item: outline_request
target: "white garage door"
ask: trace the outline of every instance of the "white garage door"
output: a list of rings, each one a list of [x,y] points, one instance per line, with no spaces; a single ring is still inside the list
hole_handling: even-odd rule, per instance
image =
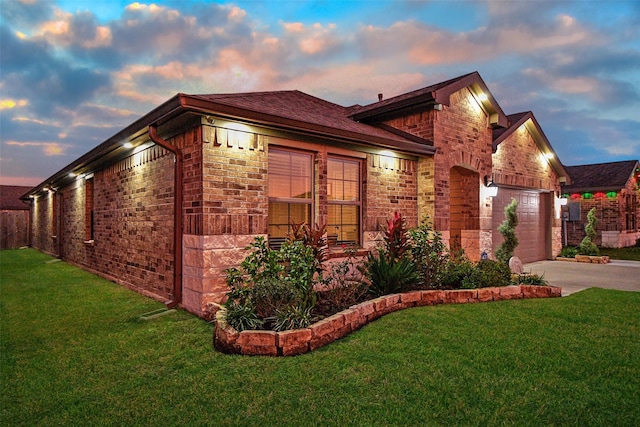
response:
[[[518,202],[517,212],[519,223],[515,230],[519,243],[515,251],[515,256],[519,257],[524,263],[542,260],[548,258],[547,252],[550,247],[550,227],[548,218],[549,206],[547,194],[530,191],[499,188],[497,196],[493,199],[493,248],[494,254],[503,241],[503,237],[497,230],[499,225],[505,220],[504,210],[514,197]]]

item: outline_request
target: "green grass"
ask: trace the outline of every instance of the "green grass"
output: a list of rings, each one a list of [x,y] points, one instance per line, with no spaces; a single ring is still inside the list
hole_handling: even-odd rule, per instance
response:
[[[640,247],[636,247],[616,248],[599,248],[600,252],[600,255],[608,255],[611,259],[628,260],[640,261]]]
[[[390,314],[341,340],[309,354],[292,358],[243,357],[219,354],[211,348],[212,325],[183,311],[144,322],[137,317],[162,305],[95,276],[31,250],[0,251],[0,415],[0,425],[261,425],[305,426],[310,425],[519,425],[631,426],[640,424],[640,293],[591,289],[563,298],[415,308]]]

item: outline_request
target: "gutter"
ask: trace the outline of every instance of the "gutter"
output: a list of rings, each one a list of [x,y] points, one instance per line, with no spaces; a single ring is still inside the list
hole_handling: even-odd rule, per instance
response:
[[[174,183],[174,271],[173,294],[173,299],[165,303],[168,309],[173,308],[182,302],[182,288],[183,264],[182,260],[183,246],[182,238],[183,224],[182,205],[183,207],[183,182],[182,178],[183,172],[183,155],[181,150],[160,137],[157,132],[157,125],[151,124],[148,129],[148,134],[151,141],[174,154],[175,158]]]

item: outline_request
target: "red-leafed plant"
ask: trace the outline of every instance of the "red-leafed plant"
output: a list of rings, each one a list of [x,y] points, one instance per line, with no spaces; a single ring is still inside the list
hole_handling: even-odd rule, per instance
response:
[[[326,236],[326,224],[320,225],[316,224],[312,227],[305,222],[297,223],[290,221],[291,231],[287,236],[287,240],[291,243],[297,241],[301,241],[304,245],[312,248],[317,264],[317,268],[319,272],[323,269],[323,263],[328,259],[328,246]]]
[[[406,221],[399,212],[394,212],[393,218],[387,221],[388,228],[384,232],[384,240],[386,253],[388,261],[393,262],[397,261],[403,257],[411,245],[409,233],[406,227]]]

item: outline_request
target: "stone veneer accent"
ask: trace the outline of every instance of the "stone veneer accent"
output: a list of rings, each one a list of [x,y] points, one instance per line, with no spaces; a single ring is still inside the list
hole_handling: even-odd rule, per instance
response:
[[[529,298],[561,297],[561,287],[544,286],[519,285],[515,286],[460,290],[427,290],[387,295],[358,304],[313,324],[309,328],[279,332],[271,331],[243,331],[239,333],[232,328],[223,328],[217,320],[213,340],[214,346],[218,351],[234,354],[276,356],[292,356],[307,353],[343,337],[371,322],[389,313],[408,308],[442,304],[459,304]]]

